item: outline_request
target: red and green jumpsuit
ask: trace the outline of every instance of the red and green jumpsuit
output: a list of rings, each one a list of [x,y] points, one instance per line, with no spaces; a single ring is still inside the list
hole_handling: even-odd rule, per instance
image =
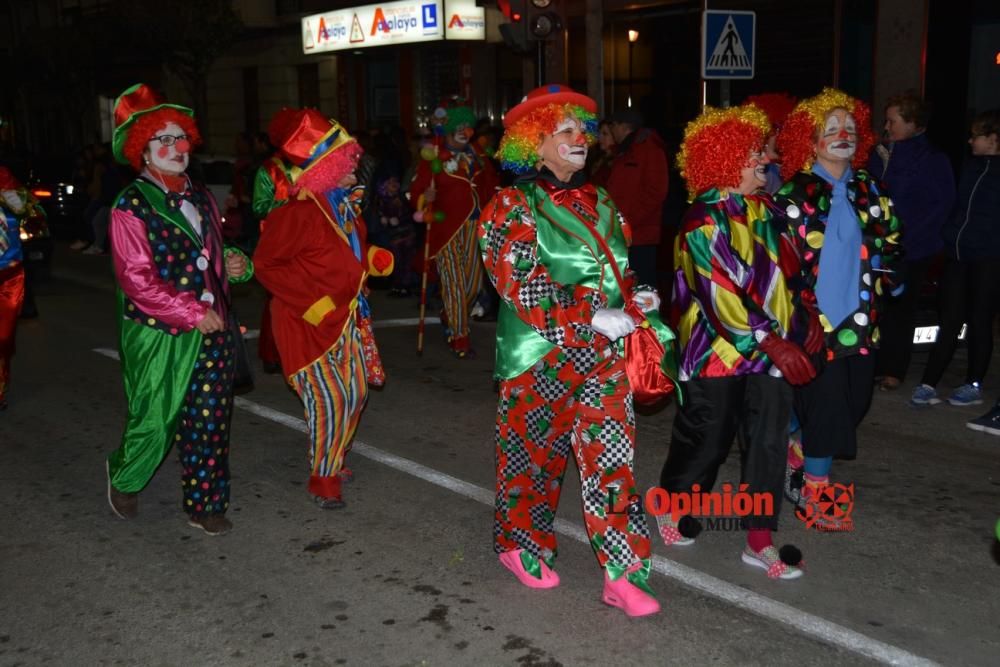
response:
[[[498,323],[496,373],[501,385],[496,424],[496,495],[494,536],[496,553],[520,549],[551,566],[557,551],[553,526],[568,456],[574,456],[580,473],[585,525],[599,562],[614,580],[639,561],[648,573],[650,536],[633,471],[635,424],[633,399],[626,373],[621,341],[614,343],[591,329],[592,316],[600,308],[622,308],[632,295],[634,279],[626,270],[628,239],[625,223],[605,191],[590,185],[570,187],[544,175],[500,191],[484,209],[478,232],[485,268],[502,299]],[[625,278],[627,294],[622,293],[609,263],[615,261]],[[656,332],[669,342],[674,337],[654,315]],[[593,236],[599,233],[614,255],[607,257]]]

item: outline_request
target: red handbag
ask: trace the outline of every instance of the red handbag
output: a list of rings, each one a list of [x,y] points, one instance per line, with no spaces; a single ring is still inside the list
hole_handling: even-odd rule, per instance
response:
[[[662,368],[662,363],[666,350],[649,321],[634,302],[630,302],[624,310],[633,317],[639,326],[624,339],[624,353],[627,373],[635,403],[646,405],[655,403],[674,392],[675,385]]]
[[[663,369],[662,364],[667,351],[646,316],[630,298],[620,271],[613,255],[604,239],[594,230],[589,230],[608,259],[626,304],[624,309],[636,322],[637,328],[624,338],[624,355],[627,374],[634,401],[643,405],[655,404],[675,391],[675,384]]]

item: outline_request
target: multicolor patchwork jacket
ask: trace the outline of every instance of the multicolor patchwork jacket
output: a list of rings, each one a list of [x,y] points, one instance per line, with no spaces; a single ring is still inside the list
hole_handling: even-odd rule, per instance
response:
[[[768,194],[743,195],[710,189],[698,195],[686,213],[675,241],[676,274],[671,309],[671,322],[678,332],[681,349],[680,379],[724,377],[767,373],[773,364],[758,348],[753,333],[760,329],[800,343],[804,340],[808,322],[801,300],[812,298],[804,289],[800,262],[784,218]]]
[[[861,264],[858,309],[834,330],[825,316],[820,315],[820,320],[826,330],[827,360],[857,354],[866,355],[878,348],[879,334],[877,323],[883,293],[900,286],[892,279],[894,268],[901,264],[903,252],[900,244],[901,224],[895,214],[892,202],[865,169],[858,169],[847,183],[847,197],[853,204],[863,236],[859,260]],[[797,248],[802,258],[805,282],[810,290],[815,287],[832,196],[833,186],[810,171],[799,171],[774,196],[775,202],[788,216]]]

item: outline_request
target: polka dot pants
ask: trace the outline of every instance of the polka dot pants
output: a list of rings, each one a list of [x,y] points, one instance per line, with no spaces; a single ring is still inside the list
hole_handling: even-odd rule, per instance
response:
[[[181,460],[184,511],[194,517],[225,513],[229,504],[229,436],[232,413],[232,401],[234,342],[231,332],[225,331],[204,336],[178,422],[174,439]]]

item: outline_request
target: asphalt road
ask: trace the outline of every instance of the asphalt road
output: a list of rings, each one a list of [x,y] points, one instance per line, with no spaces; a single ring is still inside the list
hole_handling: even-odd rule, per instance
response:
[[[187,526],[180,509],[179,465],[172,454],[140,498],[140,517],[128,523],[114,518],[107,507],[103,458],[119,441],[126,408],[117,361],[114,307],[108,257],[80,256],[59,247],[54,279],[38,288],[39,319],[21,322],[9,410],[0,414],[0,484],[7,509],[0,517],[0,665],[781,665],[928,664],[995,665],[1000,659],[1000,564],[992,527],[1000,512],[1000,438],[967,430],[963,423],[983,408],[914,410],[907,405],[909,390],[878,394],[862,428],[859,460],[835,465],[834,478],[856,484],[855,531],[839,534],[810,532],[785,509],[779,540],[799,545],[806,557],[806,576],[796,581],[772,581],[740,562],[741,533],[709,530],[690,548],[657,546],[653,585],[664,608],[660,615],[634,620],[600,603],[601,573],[583,534],[575,473],[569,470],[560,514],[560,588],[534,592],[518,585],[491,553],[494,403],[491,365],[495,325],[477,324],[472,335],[480,357],[460,362],[447,355],[437,327],[429,328],[426,354],[414,355],[415,327],[392,322],[417,316],[415,301],[372,298],[389,384],[372,395],[350,460],[358,479],[346,489],[347,509],[318,511],[305,493],[307,464],[301,405],[278,376],[259,375],[256,390],[240,400],[232,428],[233,533],[213,539]],[[642,485],[653,486],[666,453],[673,407],[639,416],[637,470]],[[251,328],[259,322],[260,289],[252,285],[237,289],[237,306]],[[719,481],[739,480],[733,455]],[[965,360],[958,358],[945,382],[958,383]]]

